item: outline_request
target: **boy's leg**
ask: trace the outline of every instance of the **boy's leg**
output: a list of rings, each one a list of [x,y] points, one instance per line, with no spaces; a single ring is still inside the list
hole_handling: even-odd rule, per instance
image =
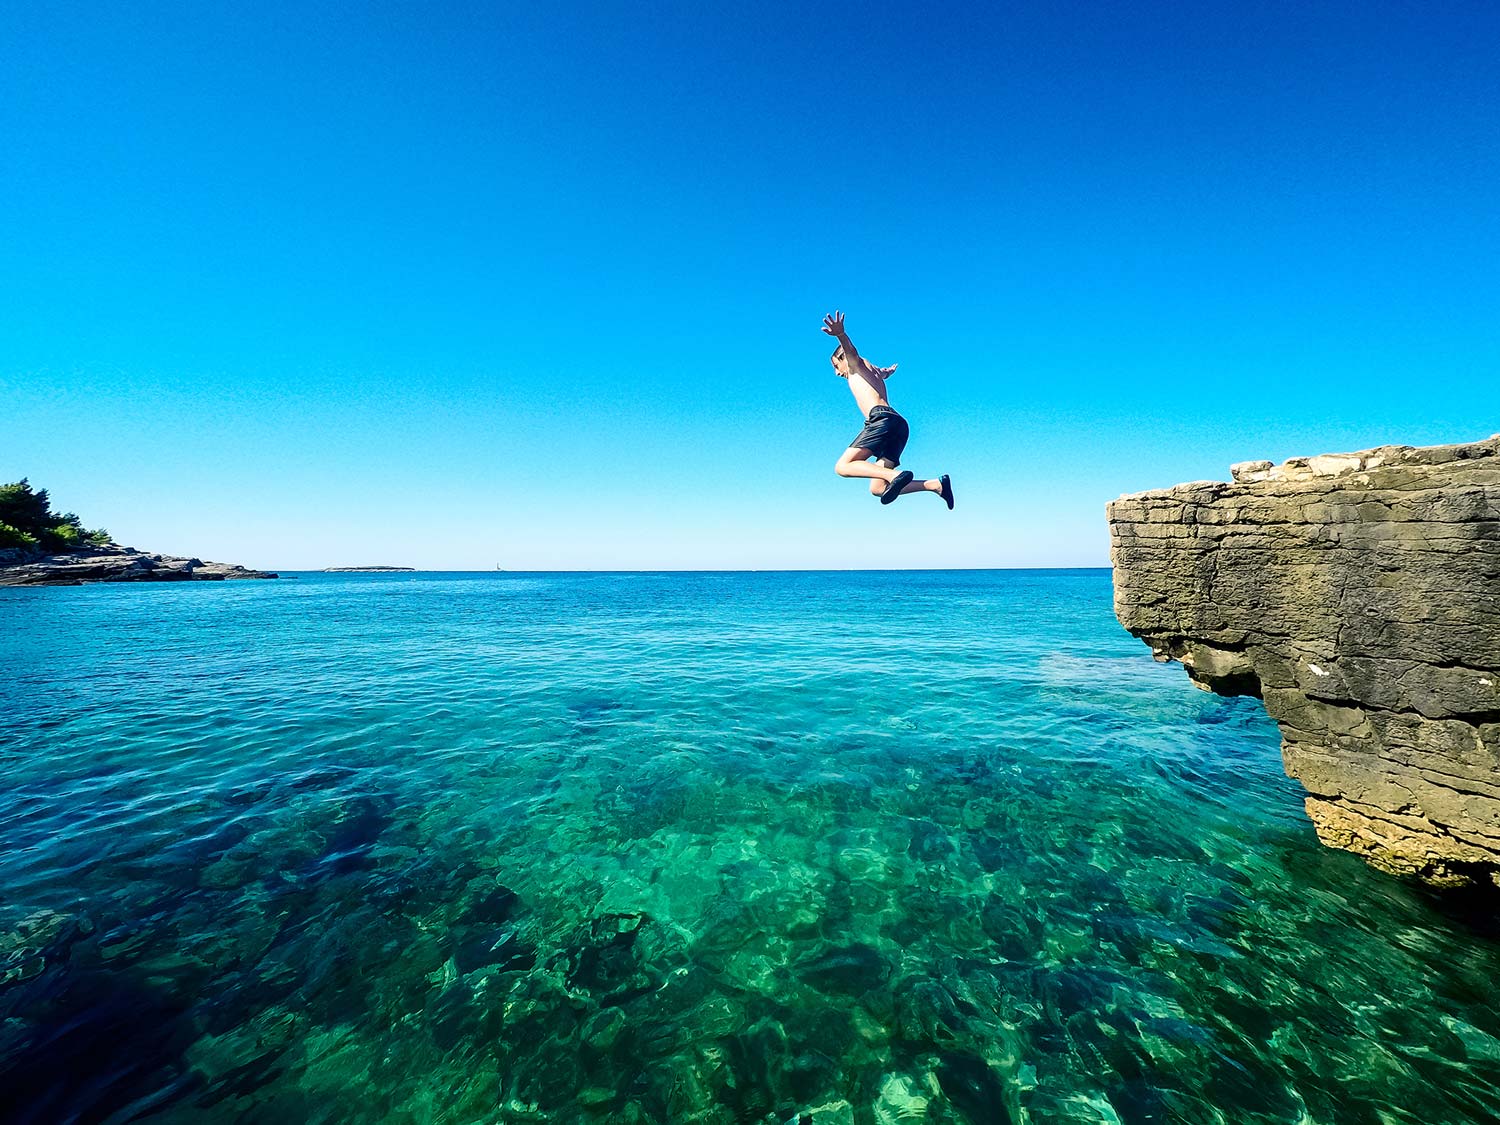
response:
[[[906,485],[902,490],[901,495],[922,491],[941,493],[941,481],[937,479],[930,480],[914,480]],[[877,464],[895,471],[894,463],[886,459],[881,459]],[[872,494],[881,495],[884,489],[872,482],[871,488]]]
[[[844,477],[859,478],[868,478],[872,480],[872,492],[878,495],[885,490],[880,482],[888,483],[897,474],[897,470],[885,461],[873,464],[868,460],[874,456],[873,451],[860,447],[849,447],[841,456],[835,466],[836,474]]]
[[[883,458],[872,464],[873,451],[862,447],[849,447],[836,463],[835,471],[838,475],[853,478],[866,478],[870,480],[870,493],[875,496],[883,496],[889,483],[899,472],[894,462]],[[904,486],[899,495],[922,491],[926,491],[941,495],[942,483],[940,479],[914,480]]]

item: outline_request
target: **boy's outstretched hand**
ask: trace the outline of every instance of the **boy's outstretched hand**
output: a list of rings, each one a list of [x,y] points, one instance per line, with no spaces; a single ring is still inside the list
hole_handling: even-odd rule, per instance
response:
[[[844,318],[842,312],[836,310],[834,314],[826,315],[823,319],[822,331],[828,335],[841,338],[845,335]]]

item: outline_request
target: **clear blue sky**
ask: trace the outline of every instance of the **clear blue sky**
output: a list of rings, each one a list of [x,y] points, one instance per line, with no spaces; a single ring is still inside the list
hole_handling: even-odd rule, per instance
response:
[[[1500,7],[1492,3],[1115,3],[951,5],[9,4],[0,16],[0,479],[28,476],[64,506],[136,546],[285,569],[379,562],[439,568],[943,567],[1107,564],[1103,504],[1118,493],[1225,475],[1230,462],[1364,447],[1479,439],[1500,430]],[[830,468],[860,422],[817,326],[836,305],[865,354],[900,365],[891,399],[913,422],[906,463],[920,474],[952,473],[959,509],[919,495],[886,509]]]

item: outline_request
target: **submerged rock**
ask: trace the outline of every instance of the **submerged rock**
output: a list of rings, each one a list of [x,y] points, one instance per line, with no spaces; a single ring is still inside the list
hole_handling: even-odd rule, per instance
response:
[[[1195,684],[1224,695],[1257,695],[1280,727],[1285,767],[1307,790],[1306,808],[1323,843],[1357,853],[1379,869],[1449,886],[1496,878],[1500,864],[1500,444],[1500,435],[1474,444],[1418,448],[1391,446],[1354,453],[1235,465],[1232,483],[1200,482],[1122,497],[1109,505],[1116,614],[1128,631],[1148,642],[1158,660],[1180,660]]]
[[[928,1091],[915,1080],[905,1075],[888,1074],[883,1077],[874,1111],[875,1120],[880,1125],[905,1125],[928,1120],[928,1107],[932,1099]]]
[[[48,964],[67,960],[72,944],[94,932],[93,922],[85,916],[72,916],[48,909],[42,909],[32,913],[8,929],[0,932],[0,986],[13,982],[25,982],[39,975]]]
[[[863,943],[856,943],[843,947],[830,949],[798,965],[799,977],[823,993],[860,995],[883,984],[890,974],[890,968],[876,949]]]
[[[1006,1125],[1013,1120],[1005,1101],[1005,1088],[1000,1078],[989,1064],[977,1057],[955,1053],[944,1055],[937,1071],[938,1080],[945,1096],[972,1121]]]

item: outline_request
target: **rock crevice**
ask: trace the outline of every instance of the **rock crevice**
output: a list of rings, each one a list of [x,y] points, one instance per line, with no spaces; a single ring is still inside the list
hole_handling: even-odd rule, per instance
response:
[[[1223,694],[1258,696],[1281,730],[1285,770],[1307,788],[1307,811],[1324,843],[1358,853],[1381,869],[1449,886],[1500,874],[1500,437],[1479,442],[1426,448],[1401,446],[1232,466],[1230,482],[1196,482],[1122,497],[1109,505],[1116,614],[1128,630],[1148,643],[1157,659],[1180,661],[1195,685]]]

